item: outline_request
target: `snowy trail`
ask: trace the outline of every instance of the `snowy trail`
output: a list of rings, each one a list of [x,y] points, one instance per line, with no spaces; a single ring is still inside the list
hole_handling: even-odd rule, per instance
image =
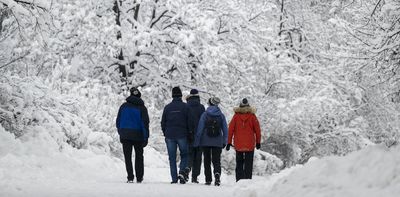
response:
[[[143,184],[134,183],[130,184],[125,183],[126,178],[126,174],[124,162],[120,159],[102,154],[96,154],[89,150],[80,149],[80,150],[67,146],[60,150],[58,144],[46,139],[50,138],[45,132],[43,136],[31,139],[23,142],[17,139],[11,134],[6,132],[2,132],[0,127],[0,170],[0,197],[29,196],[71,196],[76,197],[99,196],[97,197],[116,196],[122,197],[125,196],[172,196],[176,197],[199,196],[204,197],[243,196],[241,192],[252,190],[246,186],[254,184],[251,182],[235,182],[235,177],[231,175],[222,174],[221,180],[222,185],[219,187],[213,185],[209,186],[204,185],[204,179],[203,170],[199,178],[200,184],[170,184],[171,178],[170,179],[168,160],[166,155],[157,151],[151,147],[145,148],[145,172]],[[255,182],[265,182],[268,178],[255,176],[254,179]]]

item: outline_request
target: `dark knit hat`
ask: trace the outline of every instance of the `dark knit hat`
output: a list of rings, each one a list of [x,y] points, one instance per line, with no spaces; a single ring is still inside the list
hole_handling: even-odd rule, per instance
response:
[[[242,107],[246,107],[250,106],[248,101],[247,98],[243,98],[239,106]]]
[[[199,93],[197,89],[193,89],[190,91],[190,95],[194,96],[198,96]]]
[[[191,90],[189,95],[187,95],[186,99],[189,99],[191,97],[199,97],[199,93],[197,89],[193,89]]]
[[[172,91],[172,97],[182,97],[182,93],[181,89],[177,86],[173,88]]]
[[[140,98],[141,97],[141,93],[136,87],[132,87],[130,90],[130,94],[133,96]]]
[[[212,97],[208,100],[208,104],[211,105],[215,106],[219,104],[220,103],[220,99],[217,97]]]

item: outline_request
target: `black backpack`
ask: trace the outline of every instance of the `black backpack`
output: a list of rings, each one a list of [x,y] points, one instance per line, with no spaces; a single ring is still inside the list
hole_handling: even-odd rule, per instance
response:
[[[221,126],[219,119],[220,119],[219,116],[212,116],[206,115],[206,117],[205,128],[208,136],[214,138],[212,137],[217,137],[221,135]]]

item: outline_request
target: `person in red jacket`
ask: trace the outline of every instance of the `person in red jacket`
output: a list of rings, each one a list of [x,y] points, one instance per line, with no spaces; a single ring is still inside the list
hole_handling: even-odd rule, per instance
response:
[[[229,124],[228,141],[228,145],[225,147],[228,152],[233,142],[233,146],[236,151],[236,181],[239,181],[241,179],[251,179],[252,177],[254,150],[255,148],[260,149],[261,136],[261,132],[259,123],[257,118],[255,114],[256,109],[250,106],[248,101],[245,97],[241,102],[239,107],[234,108],[235,113],[231,120]]]

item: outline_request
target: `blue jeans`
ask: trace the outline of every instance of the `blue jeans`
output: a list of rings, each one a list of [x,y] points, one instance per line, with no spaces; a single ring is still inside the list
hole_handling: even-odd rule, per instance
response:
[[[187,167],[188,159],[188,143],[186,138],[174,139],[165,138],[165,140],[169,157],[170,171],[172,181],[176,181],[178,180],[177,167],[176,161],[177,147],[179,148],[181,159],[179,167],[179,172],[180,174],[184,172],[185,168]]]

